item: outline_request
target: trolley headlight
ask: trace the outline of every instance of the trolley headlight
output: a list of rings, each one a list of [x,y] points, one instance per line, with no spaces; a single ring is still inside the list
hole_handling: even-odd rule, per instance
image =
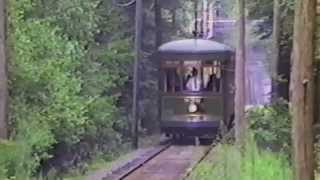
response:
[[[198,108],[198,106],[194,103],[190,103],[188,109],[188,110],[190,113],[194,113],[197,112]]]

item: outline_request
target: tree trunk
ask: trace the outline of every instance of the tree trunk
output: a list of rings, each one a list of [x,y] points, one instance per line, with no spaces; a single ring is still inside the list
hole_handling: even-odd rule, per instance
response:
[[[209,22],[210,18],[209,11],[210,6],[209,8],[209,2],[207,0],[203,0],[205,1],[203,2],[205,7],[204,18],[204,36],[207,40],[208,37],[209,31]]]
[[[139,121],[139,106],[138,101],[139,93],[138,95],[139,81],[139,71],[138,73],[139,67],[139,61],[141,57],[142,37],[142,31],[143,11],[143,0],[136,0],[136,4],[135,29],[135,58],[134,65],[133,86],[133,104],[132,108],[133,128],[133,148],[138,148],[138,141]]]
[[[7,117],[7,112],[8,94],[7,73],[7,69],[6,42],[6,18],[7,20],[6,11],[6,0],[0,0],[0,138],[5,140],[8,136]]]
[[[294,162],[295,180],[314,180],[314,170],[313,141],[313,128],[312,128],[314,117],[314,72],[313,59],[315,44],[314,46],[315,18],[315,14],[316,0],[297,0],[295,10],[294,32],[293,41],[293,56],[291,74],[291,85],[290,83],[291,103],[290,108],[292,119],[292,130],[293,152]]]
[[[155,0],[155,22],[156,36],[155,40],[156,48],[158,48],[162,43],[162,20],[161,5],[161,1],[159,0]]]
[[[198,29],[198,1],[195,1],[194,4],[194,20],[195,18],[194,25],[194,29],[193,34],[196,39],[198,36],[198,32],[199,34]]]
[[[176,27],[176,9],[172,9],[174,10],[171,10],[171,12],[172,18],[171,16],[172,20],[172,28],[175,29]]]
[[[317,71],[316,82],[315,80],[316,84],[315,93],[314,93],[316,97],[315,98],[315,105],[314,103],[315,107],[314,108],[316,109],[314,114],[315,116],[315,122],[316,124],[320,124],[320,95],[320,66],[319,59],[316,59],[317,63],[316,64]],[[317,46],[317,50],[319,47],[320,46]]]
[[[239,18],[238,23],[239,27],[238,42],[238,46],[236,54],[236,75],[235,84],[236,88],[235,97],[235,132],[236,140],[237,144],[242,145],[244,142],[245,137],[245,133],[247,129],[247,121],[245,117],[245,64],[246,58],[245,27],[245,0],[238,0],[239,7],[238,12],[239,10]]]
[[[315,36],[316,40],[315,49],[315,65],[317,70],[316,82],[315,97],[316,95],[315,108],[315,123],[320,124],[320,92],[319,94],[320,90],[320,25],[316,25],[316,32]],[[317,0],[316,16],[316,21],[319,22],[320,16],[320,0]]]
[[[278,71],[279,63],[279,59],[280,39],[280,35],[281,29],[280,31],[281,26],[280,5],[280,0],[274,0],[273,13],[273,26],[272,45],[272,60],[271,64],[272,84],[272,101],[275,101],[278,97],[278,83],[279,85],[278,78],[279,74]]]

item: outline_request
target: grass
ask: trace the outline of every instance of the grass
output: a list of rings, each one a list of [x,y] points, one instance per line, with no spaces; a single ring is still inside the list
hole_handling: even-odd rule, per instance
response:
[[[73,172],[69,172],[71,173],[67,175],[62,179],[67,180],[86,180],[87,176],[90,174],[95,174],[93,173],[100,171],[98,170],[108,171],[112,169],[113,167],[118,165],[125,161],[130,160],[128,159],[132,158],[132,154],[130,153],[126,153],[128,154],[125,154],[116,159],[108,161],[106,160],[104,160],[104,158],[100,156],[98,156],[92,161],[89,164],[87,168],[88,170],[86,174],[84,175],[80,175],[80,173],[76,170]]]
[[[106,155],[102,154],[98,155],[97,157],[90,162],[89,162],[87,167],[86,168],[87,171],[83,176],[79,169],[76,169],[72,171],[68,174],[63,177],[63,180],[85,180],[87,179],[89,175],[98,176],[102,173],[104,174],[106,172],[110,171],[111,169],[120,165],[136,156],[138,152],[129,148],[127,150],[120,153],[120,156],[112,158],[107,158],[108,160],[104,157]],[[139,140],[139,146],[141,149],[145,149],[159,143],[160,135],[158,134],[154,134],[156,135],[146,136],[144,137]]]
[[[213,180],[211,179],[220,180],[281,180],[292,180],[292,170],[287,159],[283,154],[279,153],[274,153],[267,150],[263,150],[258,148],[254,143],[249,143],[246,147],[242,154],[240,153],[237,147],[233,145],[219,145],[211,152],[206,160],[200,164],[190,176],[189,180]]]

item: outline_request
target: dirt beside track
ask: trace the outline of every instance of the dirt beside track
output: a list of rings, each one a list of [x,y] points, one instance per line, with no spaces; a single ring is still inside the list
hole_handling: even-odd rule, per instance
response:
[[[135,171],[123,179],[127,180],[178,180],[183,179],[190,170],[209,150],[209,146],[181,146],[175,145],[170,147],[165,151],[149,161],[140,168]]]

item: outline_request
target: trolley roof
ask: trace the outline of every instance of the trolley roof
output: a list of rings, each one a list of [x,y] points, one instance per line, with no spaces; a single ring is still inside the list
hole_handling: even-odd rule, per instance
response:
[[[157,54],[163,59],[167,60],[174,59],[172,60],[177,59],[178,60],[182,58],[186,60],[205,60],[219,57],[226,58],[224,57],[229,57],[235,52],[230,47],[224,44],[214,41],[210,40],[196,39],[184,39],[186,40],[181,40],[173,41],[166,43],[159,47]]]

